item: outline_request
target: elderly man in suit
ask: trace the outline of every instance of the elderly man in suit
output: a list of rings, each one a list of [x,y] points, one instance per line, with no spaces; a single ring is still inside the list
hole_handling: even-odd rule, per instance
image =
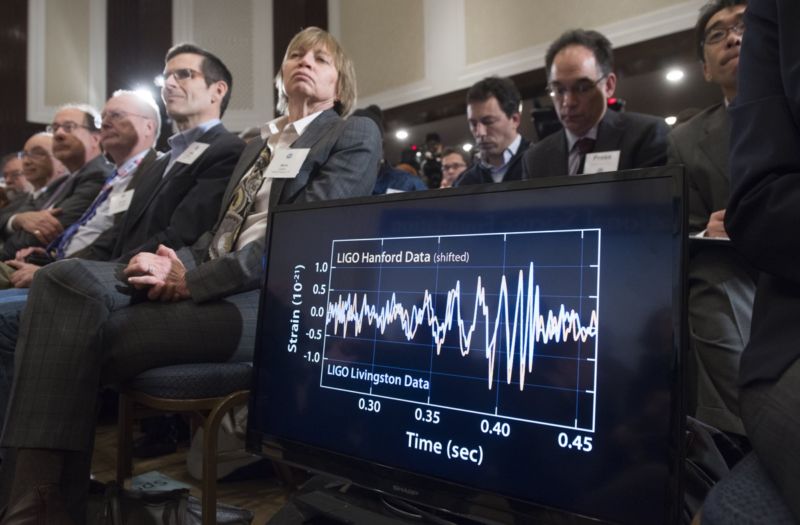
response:
[[[702,8],[695,29],[695,40],[705,79],[719,86],[724,99],[673,130],[669,137],[668,163],[685,165],[689,199],[690,234],[696,238],[691,241],[689,268],[689,323],[692,347],[691,385],[696,387],[695,415],[699,419],[737,436],[744,436],[745,431],[740,420],[737,383],[740,356],[749,338],[752,308],[756,285],[755,271],[730,244],[723,222],[725,211],[730,194],[729,152],[730,128],[727,106],[736,96],[738,60],[744,28],[745,0],[713,0]]]
[[[114,161],[115,169],[92,204],[84,212],[81,218],[63,232],[45,248],[31,247],[19,251],[14,259],[6,263],[17,271],[10,275],[10,283],[17,288],[26,288],[30,286],[33,276],[42,264],[67,257],[77,257],[103,233],[121,221],[139,184],[143,183],[143,175],[158,158],[154,148],[161,122],[159,111],[154,101],[131,91],[120,90],[114,93],[105,105],[102,116],[101,144],[106,154]],[[41,264],[30,264],[27,259],[32,259]]]
[[[800,214],[800,78],[797,65],[800,61],[800,35],[796,29],[800,17],[800,4],[794,0],[750,0],[744,18],[748,33],[742,44],[737,95],[731,106],[731,171],[732,193],[725,217],[725,227],[737,249],[760,271],[754,305],[751,337],[741,357],[739,398],[743,422],[756,454],[783,497],[796,521],[800,522],[800,414],[800,304],[800,237],[790,233]]]
[[[13,258],[18,250],[30,246],[43,246],[50,242],[66,228],[78,220],[97,195],[113,167],[103,156],[100,147],[100,116],[96,109],[82,104],[61,106],[55,114],[52,123],[46,128],[53,136],[53,155],[70,171],[67,175],[48,185],[44,201],[27,201],[8,220],[5,227],[7,235],[1,256],[6,260]]]
[[[2,170],[6,193],[11,202],[21,199],[32,191],[33,187],[24,176],[22,168],[22,160],[17,151],[4,156],[2,162]]]
[[[163,245],[154,253],[143,252],[132,257],[126,267],[110,263],[72,259],[53,263],[37,273],[21,325],[17,353],[18,364],[2,444],[19,449],[15,480],[6,520],[32,514],[55,524],[79,520],[87,485],[97,387],[102,383],[122,381],[149,368],[185,362],[248,360],[252,358],[266,227],[270,208],[278,203],[292,203],[370,194],[374,184],[381,151],[379,130],[372,120],[358,117],[342,120],[355,100],[355,68],[332,36],[317,28],[309,28],[296,35],[288,47],[277,82],[283,116],[265,125],[261,139],[248,145],[232,174],[216,226],[191,246],[175,251]],[[71,517],[63,508],[64,500],[72,504]]]
[[[666,162],[666,136],[669,128],[661,118],[629,112],[624,113],[608,110],[607,101],[614,94],[617,78],[613,70],[613,54],[610,42],[601,33],[579,29],[567,31],[551,44],[546,54],[546,69],[549,82],[548,86],[556,111],[564,129],[547,137],[530,148],[523,158],[523,178],[571,175],[602,171],[612,171],[662,165]]]

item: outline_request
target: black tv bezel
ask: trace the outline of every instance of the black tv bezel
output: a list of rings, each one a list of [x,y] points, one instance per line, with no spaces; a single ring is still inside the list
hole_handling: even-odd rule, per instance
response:
[[[246,444],[249,451],[308,471],[329,475],[349,483],[416,504],[489,523],[532,523],[599,524],[607,521],[464,485],[291,440],[257,432],[248,423]],[[675,244],[675,263],[673,275],[673,361],[671,377],[673,391],[670,416],[671,425],[668,493],[667,523],[679,523],[682,502],[685,416],[684,375],[687,347],[687,254],[688,208],[685,204],[687,196],[683,166],[674,165],[570,177],[544,177],[527,180],[416,192],[410,192],[318,202],[280,205],[270,210],[263,262],[265,268],[261,284],[262,291],[267,283],[269,252],[274,216],[279,213],[372,203],[432,199],[455,196],[494,193],[561,186],[606,184],[626,180],[669,178],[673,181],[673,240]],[[261,363],[262,324],[265,296],[261,293],[253,371],[254,381],[249,403],[250,411],[257,396],[257,379]]]

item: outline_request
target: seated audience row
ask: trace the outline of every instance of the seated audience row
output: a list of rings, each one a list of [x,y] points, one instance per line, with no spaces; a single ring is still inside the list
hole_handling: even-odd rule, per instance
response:
[[[375,105],[350,115],[356,94],[354,66],[331,34],[314,27],[299,32],[289,44],[276,80],[281,116],[263,126],[247,145],[220,123],[230,98],[234,79],[222,61],[213,54],[189,43],[176,46],[166,53],[162,99],[177,128],[163,156],[153,150],[161,120],[156,106],[130,91],[117,91],[99,114],[85,105],[61,107],[47,131],[29,138],[20,156],[6,158],[3,166],[10,202],[0,213],[5,264],[0,265],[0,287],[30,288],[30,295],[0,291],[0,411],[9,405],[1,444],[18,452],[13,478],[13,490],[3,524],[23,515],[40,515],[49,523],[82,523],[94,431],[95,398],[100,385],[122,382],[149,368],[187,362],[247,361],[252,359],[268,209],[278,204],[426,189],[421,177],[390,167],[382,155],[383,116]],[[474,165],[462,150],[447,149],[441,154],[442,188],[647,167],[672,163],[685,165],[692,236],[726,237],[723,219],[729,195],[727,145],[730,129],[725,108],[736,94],[736,65],[743,32],[744,1],[713,0],[702,10],[696,26],[697,49],[706,79],[721,86],[724,101],[669,132],[662,118],[607,108],[617,84],[611,43],[597,31],[568,30],[552,43],[545,56],[549,91],[563,129],[533,144],[519,133],[521,96],[511,79],[490,76],[473,85],[467,92],[467,120],[479,153]],[[690,322],[697,417],[746,442],[737,403],[738,358],[748,339],[756,273],[726,244],[704,244],[699,238],[690,263]],[[294,178],[281,177],[269,168],[289,147],[304,150]]]
[[[182,130],[169,140],[173,150],[152,166],[156,178],[146,200],[160,201],[166,186],[190,190],[170,208],[176,212],[185,203],[193,207],[183,219],[211,224],[200,238],[186,242],[179,224],[163,223],[163,229],[152,235],[159,243],[121,261],[107,262],[73,258],[54,262],[36,272],[27,305],[21,317],[14,378],[2,444],[18,451],[12,492],[4,523],[34,514],[49,523],[80,523],[85,512],[97,390],[101,384],[117,383],[153,367],[187,362],[252,360],[265,231],[269,208],[279,203],[310,201],[370,194],[373,188],[380,156],[380,132],[372,119],[360,117],[341,118],[351,111],[356,91],[354,67],[334,38],[318,28],[309,28],[296,35],[289,45],[277,81],[281,116],[263,127],[261,139],[252,141],[243,152],[240,139],[216,149],[210,142],[228,140],[218,119],[229,97],[232,80],[223,63],[211,53],[195,47],[180,46],[167,53],[162,98]],[[289,146],[308,149],[294,178],[276,178],[269,164],[273,158],[281,159]],[[201,195],[223,199],[207,209],[190,202]],[[145,212],[144,224],[158,223],[159,206]],[[215,190],[218,179],[228,182],[223,194]],[[202,173],[194,173],[197,166],[207,167]]]

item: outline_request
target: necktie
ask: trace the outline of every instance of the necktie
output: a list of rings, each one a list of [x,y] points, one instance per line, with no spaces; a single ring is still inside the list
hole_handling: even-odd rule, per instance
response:
[[[78,220],[72,224],[47,246],[47,251],[57,260],[65,258],[65,251],[72,239],[80,228],[86,224],[95,216],[100,205],[106,201],[111,192],[112,188],[111,182],[116,178],[119,172],[115,169],[112,173],[106,180],[101,190],[91,205]]]
[[[209,258],[215,259],[226,253],[230,252],[238,239],[243,224],[255,201],[256,196],[264,181],[264,173],[271,159],[269,147],[265,144],[251,170],[239,182],[234,192],[227,210],[214,234],[212,241],[209,247]]]
[[[580,160],[578,169],[577,174],[582,174],[584,170],[585,160],[586,154],[593,151],[596,140],[588,137],[585,137],[580,139],[575,143],[574,147],[578,152],[580,156]]]

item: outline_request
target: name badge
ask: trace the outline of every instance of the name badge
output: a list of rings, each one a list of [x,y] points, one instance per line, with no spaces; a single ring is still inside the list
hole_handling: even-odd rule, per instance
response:
[[[120,194],[111,195],[109,201],[109,211],[111,215],[127,211],[133,197],[134,191],[133,189],[127,190]]]
[[[265,173],[265,177],[278,178],[292,178],[296,177],[310,150],[309,148],[282,148],[275,151]]]
[[[618,171],[620,150],[614,150],[616,151],[595,152],[586,154],[583,173],[586,174],[593,173]]]
[[[189,165],[193,163],[209,146],[209,144],[202,143],[198,142],[193,142],[178,158],[176,162]]]

